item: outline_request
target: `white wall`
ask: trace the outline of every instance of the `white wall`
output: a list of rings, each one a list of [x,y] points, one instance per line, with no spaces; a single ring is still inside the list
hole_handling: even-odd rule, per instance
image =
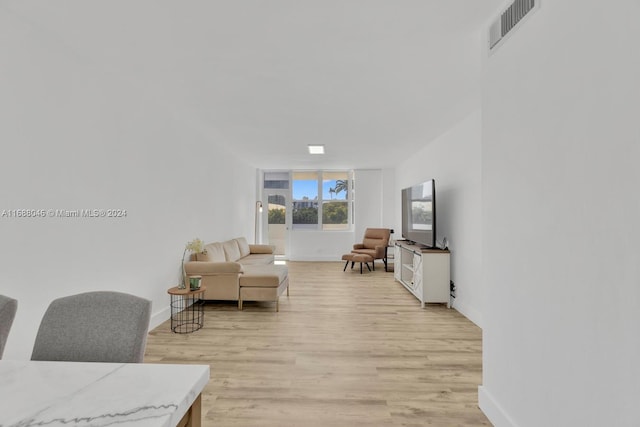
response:
[[[290,259],[293,261],[340,261],[341,254],[349,252],[352,248],[354,241],[354,233],[351,231],[321,231],[295,230],[290,233]]]
[[[401,189],[434,178],[436,183],[436,227],[438,243],[446,236],[451,254],[451,278],[456,284],[456,298],[453,304],[455,308],[475,323],[482,326],[481,306],[483,291],[481,284],[481,265],[482,260],[481,247],[481,215],[482,209],[481,186],[481,111],[476,110],[451,128],[449,131],[427,144],[423,149],[398,166],[396,170],[397,203],[396,208],[396,238],[401,238],[401,218],[400,193]]]
[[[195,237],[214,240],[243,235],[252,236],[255,193],[255,169],[234,158],[177,118],[155,100],[143,93],[127,78],[105,71],[103,67],[57,43],[56,37],[0,11],[0,103],[2,154],[0,158],[0,211],[16,209],[124,209],[128,215],[122,218],[20,218],[0,217],[0,293],[19,299],[18,312],[3,357],[18,359],[29,358],[39,322],[48,304],[57,297],[91,290],[112,290],[132,293],[153,300],[154,323],[166,319],[167,289],[177,283],[185,243]]]
[[[635,0],[607,2],[548,1],[486,61],[483,103],[483,262],[485,299],[483,309],[484,372],[479,404],[496,426],[637,426],[640,421],[640,334],[638,330],[640,323],[640,200],[638,196],[640,149],[640,49],[639,2]]]
[[[379,228],[383,227],[382,217],[384,202],[382,180],[382,172],[379,168],[374,170],[358,170],[354,171],[355,189],[355,203],[354,222],[355,238],[357,242],[361,242],[366,228]],[[392,227],[390,225],[383,228]]]
[[[401,235],[401,230],[395,228],[396,220],[396,207],[400,205],[401,199],[400,193],[396,188],[396,183],[395,178],[396,172],[395,168],[386,168],[381,170],[382,186],[382,198],[383,202],[382,209],[382,227],[392,228],[394,231],[394,235],[392,235],[392,239],[396,238]]]

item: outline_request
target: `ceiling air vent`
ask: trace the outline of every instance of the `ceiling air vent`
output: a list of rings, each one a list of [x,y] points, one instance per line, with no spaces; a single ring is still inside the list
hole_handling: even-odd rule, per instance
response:
[[[539,0],[514,0],[504,11],[491,25],[489,29],[489,49],[492,50],[498,46],[500,41],[502,41],[509,32],[530,12],[539,6]]]

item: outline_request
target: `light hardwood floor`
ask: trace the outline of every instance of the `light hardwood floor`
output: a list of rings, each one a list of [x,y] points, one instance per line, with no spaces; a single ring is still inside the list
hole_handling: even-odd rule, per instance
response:
[[[354,426],[470,426],[491,425],[477,406],[477,388],[481,381],[481,330],[455,310],[439,305],[429,305],[424,309],[378,262],[376,271],[360,275],[358,267],[342,272],[343,263],[290,262],[290,296],[280,297],[280,313],[275,312],[273,303],[245,302],[244,311],[238,311],[234,302],[207,303],[204,328],[192,334],[171,334],[168,321],[152,331],[148,340],[145,361],[155,363],[210,364],[212,378],[202,394],[203,425],[220,427],[259,426]]]

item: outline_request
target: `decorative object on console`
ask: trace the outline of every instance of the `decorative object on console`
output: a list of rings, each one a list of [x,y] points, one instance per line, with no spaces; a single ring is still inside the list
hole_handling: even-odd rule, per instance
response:
[[[206,254],[206,248],[204,247],[204,243],[200,238],[196,238],[186,244],[184,250],[181,264],[182,278],[180,283],[178,287],[180,289],[185,289],[187,281],[186,280],[186,274],[184,266],[185,258],[187,251],[197,254]]]

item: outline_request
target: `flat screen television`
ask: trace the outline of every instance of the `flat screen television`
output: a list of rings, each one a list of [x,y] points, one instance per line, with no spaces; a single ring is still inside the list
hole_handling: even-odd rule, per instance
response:
[[[402,189],[402,237],[407,240],[428,248],[436,248],[436,204],[435,181],[433,179],[422,183]]]

